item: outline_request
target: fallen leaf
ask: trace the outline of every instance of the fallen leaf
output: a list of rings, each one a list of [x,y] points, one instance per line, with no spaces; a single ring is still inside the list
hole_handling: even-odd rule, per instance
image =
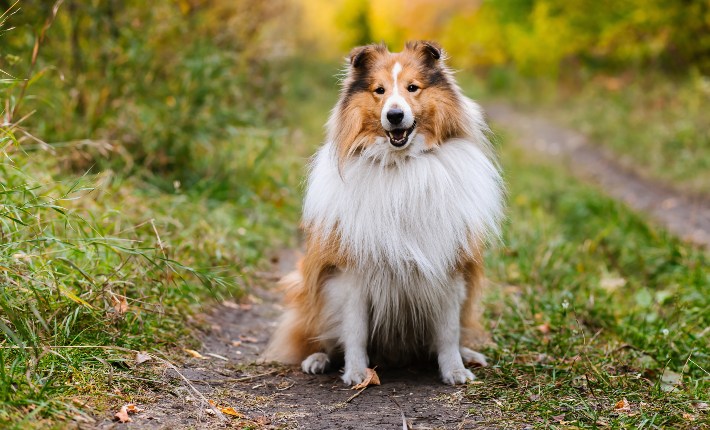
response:
[[[237,347],[241,346],[242,345],[242,341],[239,341],[233,340],[231,343],[232,346]]]
[[[126,297],[124,296],[113,294],[111,297],[113,304],[114,311],[119,315],[124,315],[128,310],[128,303]]]
[[[603,418],[599,418],[595,423],[597,426],[602,427],[608,427],[609,425],[609,424],[607,420]]]
[[[622,412],[626,412],[630,411],[630,403],[626,400],[628,399],[624,398],[620,400],[615,404],[614,409],[616,411]]]
[[[545,334],[549,334],[550,332],[550,327],[549,323],[543,323],[545,324],[538,325],[536,328],[540,333]]]
[[[682,380],[682,375],[667,368],[663,372],[660,383],[660,387],[663,391],[668,392],[673,391],[676,387],[680,385]]]
[[[377,374],[374,369],[366,368],[366,376],[364,380],[360,383],[351,388],[357,390],[365,388],[370,385],[380,385],[380,381]]]
[[[235,309],[239,309],[239,305],[236,303],[232,301],[228,301],[226,300],[222,302],[222,305],[228,308]]]
[[[690,413],[684,412],[683,414],[682,412],[682,417],[687,421],[695,421],[696,417]]]
[[[240,418],[244,418],[245,416],[231,407],[218,407],[219,410],[224,414]]]
[[[701,411],[705,411],[710,410],[710,405],[706,402],[693,402],[692,405],[697,409]]]
[[[127,404],[121,407],[121,408],[114,416],[120,423],[132,422],[132,420],[129,416],[129,414],[133,414],[142,411],[133,404]]]
[[[652,357],[646,354],[641,354],[634,360],[634,364],[636,368],[643,369],[652,369],[656,364],[656,360]]]
[[[270,424],[270,419],[265,416],[260,416],[256,418],[255,417],[254,422],[257,424],[261,426],[264,426]]]
[[[626,279],[619,277],[603,276],[600,282],[600,287],[610,293],[615,291],[620,288],[626,285]]]
[[[240,335],[240,340],[247,343],[254,343],[258,342],[258,339],[254,337]]]
[[[184,351],[194,358],[205,359],[209,359],[198,352],[194,350],[185,348]]]
[[[143,363],[152,359],[150,355],[144,352],[137,352],[136,355],[135,361],[136,365],[139,365]]]
[[[553,416],[551,417],[554,421],[559,423],[565,420],[565,414],[561,414],[559,415]]]

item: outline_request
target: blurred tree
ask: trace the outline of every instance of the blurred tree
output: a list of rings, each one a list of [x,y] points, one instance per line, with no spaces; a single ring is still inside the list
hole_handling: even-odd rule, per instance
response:
[[[629,67],[661,67],[669,71],[683,72],[695,67],[703,73],[710,73],[710,0],[635,0],[613,1],[579,0],[499,0],[495,1],[419,0],[341,0],[330,2],[323,0],[293,0],[300,8],[320,12],[304,14],[304,28],[316,27],[322,52],[331,52],[334,44],[344,51],[357,44],[383,40],[398,50],[405,40],[425,38],[439,39],[451,54],[457,66],[485,68],[500,65],[512,65],[524,74],[548,76],[556,76],[563,65],[578,64],[594,69],[616,70]]]

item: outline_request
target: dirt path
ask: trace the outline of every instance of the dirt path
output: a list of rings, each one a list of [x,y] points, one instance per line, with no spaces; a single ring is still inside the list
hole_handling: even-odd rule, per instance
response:
[[[279,298],[272,290],[257,291],[258,298],[247,305],[224,304],[215,309],[206,321],[212,328],[211,333],[204,336],[200,353],[210,359],[188,358],[178,369],[203,395],[221,407],[232,406],[244,419],[228,417],[222,422],[172,370],[166,370],[163,376],[164,390],[149,393],[136,405],[144,411],[132,416],[133,422],[121,425],[106,417],[97,427],[101,429],[215,429],[220,428],[353,429],[402,429],[404,416],[412,429],[454,429],[487,428],[480,422],[491,418],[469,415],[470,404],[465,403],[462,387],[450,387],[440,383],[436,367],[402,369],[398,370],[384,369],[378,371],[382,385],[369,387],[354,398],[356,392],[343,385],[337,372],[317,376],[304,374],[298,369],[255,364],[266,343],[280,313]],[[284,253],[279,264],[281,273],[293,267],[294,253]]]
[[[225,303],[213,310],[203,321],[212,329],[203,335],[203,344],[199,352],[208,359],[188,358],[177,369],[203,396],[221,407],[232,407],[241,417],[218,418],[174,370],[166,370],[152,391],[138,398],[138,405],[143,411],[133,416],[133,423],[119,424],[106,417],[97,424],[99,429],[207,429],[230,428],[343,429],[403,429],[403,416],[411,429],[450,429],[497,428],[498,420],[483,403],[467,403],[463,387],[447,387],[439,381],[436,367],[400,369],[378,369],[382,385],[369,387],[358,395],[340,382],[338,372],[316,376],[303,374],[299,369],[255,364],[281,312],[279,295],[272,289],[256,290],[254,300],[247,304]],[[664,186],[650,182],[625,169],[579,134],[541,119],[522,114],[504,105],[486,106],[490,118],[516,134],[516,142],[525,149],[561,158],[576,175],[599,184],[608,194],[651,216],[675,234],[703,246],[710,246],[710,203],[677,193]],[[277,267],[270,277],[276,279],[294,266],[295,252],[279,255]],[[523,424],[514,428],[528,428]]]
[[[604,192],[628,205],[638,211],[649,214],[651,218],[674,234],[687,241],[710,249],[710,199],[686,195],[665,185],[651,181],[624,167],[610,154],[591,142],[581,134],[555,124],[545,119],[517,111],[506,104],[491,104],[484,107],[490,119],[515,135],[514,141],[524,149],[560,159],[570,167],[570,171],[584,180],[598,184]]]

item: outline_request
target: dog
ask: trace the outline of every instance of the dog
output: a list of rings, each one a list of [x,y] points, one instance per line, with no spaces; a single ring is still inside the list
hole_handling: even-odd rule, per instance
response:
[[[354,48],[349,55],[339,99],[327,123],[327,139],[312,159],[304,203],[302,225],[305,235],[305,253],[296,270],[281,280],[286,289],[286,310],[263,356],[263,360],[298,365],[307,373],[324,373],[335,361],[344,360],[343,383],[356,385],[364,380],[370,361],[400,365],[429,358],[437,360],[443,383],[459,385],[475,378],[465,364],[486,365],[485,357],[469,347],[487,339],[480,323],[479,299],[484,282],[482,254],[485,246],[498,236],[503,213],[504,189],[496,157],[488,139],[489,131],[479,106],[461,93],[439,44],[425,41],[408,42],[400,53],[391,53],[383,43]]]

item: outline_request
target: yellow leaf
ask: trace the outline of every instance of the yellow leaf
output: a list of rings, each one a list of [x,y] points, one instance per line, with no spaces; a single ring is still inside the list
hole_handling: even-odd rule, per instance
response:
[[[63,287],[59,286],[59,289],[61,293],[71,300],[86,307],[90,309],[95,309],[89,303],[77,296],[72,292],[68,290]]]
[[[365,388],[370,385],[380,385],[380,381],[378,375],[373,369],[367,368],[366,371],[366,377],[361,383],[354,386],[351,388],[357,390]]]
[[[224,414],[240,418],[244,418],[245,416],[231,407],[218,407],[219,410]]]
[[[209,359],[198,352],[194,350],[190,349],[182,349],[191,356],[195,358],[204,359]]]

